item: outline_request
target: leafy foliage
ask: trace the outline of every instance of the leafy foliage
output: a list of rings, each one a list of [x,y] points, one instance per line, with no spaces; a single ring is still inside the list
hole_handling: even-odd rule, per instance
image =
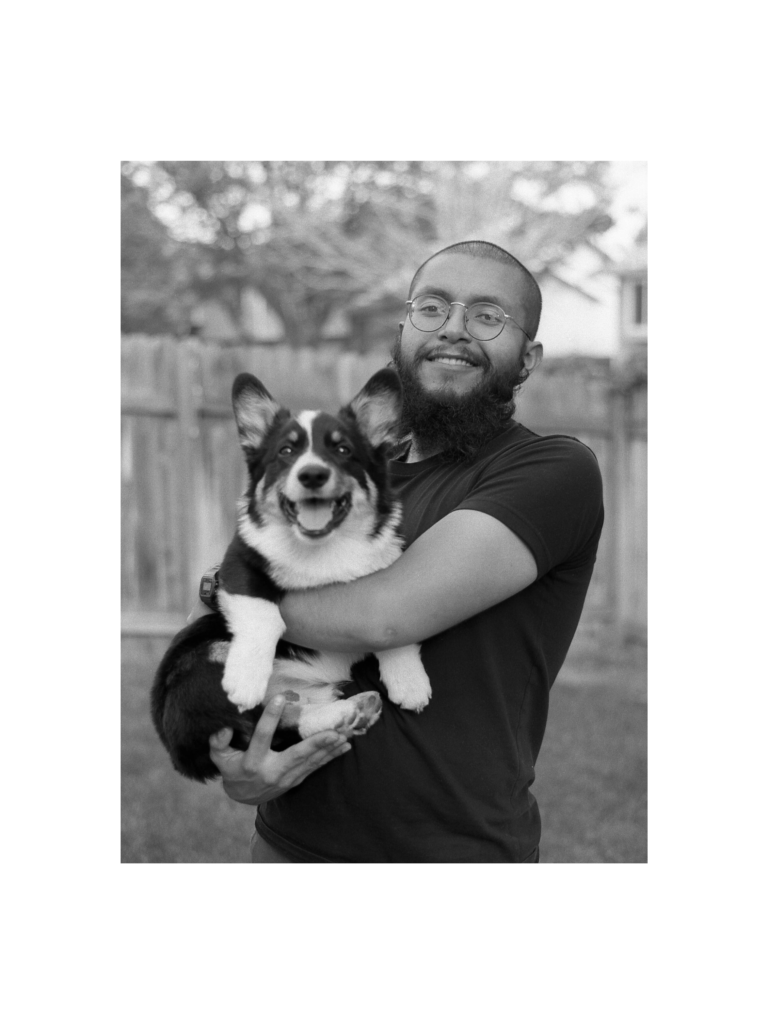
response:
[[[611,196],[604,180],[605,162],[454,163],[373,161],[228,161],[186,162],[124,163],[123,167],[123,330],[189,330],[189,314],[195,302],[214,297],[227,309],[234,322],[241,325],[243,289],[255,286],[281,318],[294,345],[313,344],[331,310],[364,308],[403,297],[413,270],[434,250],[463,238],[487,238],[514,252],[537,274],[552,273],[580,247],[589,247],[603,260],[595,239],[612,224],[607,211]]]
[[[174,333],[188,329],[189,313],[195,300],[194,291],[190,288],[189,257],[184,245],[173,240],[164,225],[149,211],[149,192],[134,183],[130,177],[123,175],[121,182],[122,261],[121,274],[121,326],[123,333],[143,332],[153,334]]]

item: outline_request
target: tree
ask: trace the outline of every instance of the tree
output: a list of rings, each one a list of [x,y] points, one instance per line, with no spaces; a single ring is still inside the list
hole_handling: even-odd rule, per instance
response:
[[[185,258],[185,246],[170,237],[166,227],[150,212],[148,191],[136,184],[127,174],[121,177],[121,329],[123,333],[187,333],[189,329],[189,312],[195,300],[195,293],[189,286],[189,276]]]
[[[175,297],[167,315],[175,318],[193,293],[200,299],[214,297],[226,307],[235,323],[241,323],[243,289],[255,286],[280,316],[293,345],[314,344],[329,313],[336,307],[354,308],[403,295],[413,269],[434,249],[466,237],[485,238],[513,251],[537,274],[553,273],[579,246],[601,253],[595,239],[612,224],[607,212],[610,194],[603,181],[605,162],[451,163],[364,161],[165,162],[150,164],[126,163],[123,174],[134,187],[131,203],[145,202],[147,208],[137,215],[138,233],[150,256],[151,282],[134,273],[140,291],[133,304],[150,309],[162,288],[169,288]],[[165,224],[166,242],[160,240],[156,225]]]

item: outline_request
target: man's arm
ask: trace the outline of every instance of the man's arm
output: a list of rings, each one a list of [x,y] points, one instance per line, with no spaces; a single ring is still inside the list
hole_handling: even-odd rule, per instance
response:
[[[353,582],[287,594],[281,603],[281,614],[288,628],[284,639],[315,649],[345,652],[383,650],[420,642],[483,611],[529,586],[537,577],[536,562],[528,547],[506,526],[489,514],[472,510],[458,510],[449,514],[420,536],[392,566]]]

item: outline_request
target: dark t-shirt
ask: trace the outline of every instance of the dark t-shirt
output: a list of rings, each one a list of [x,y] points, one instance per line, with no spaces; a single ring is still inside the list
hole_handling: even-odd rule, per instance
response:
[[[562,436],[538,436],[515,421],[469,464],[447,464],[438,456],[416,463],[392,463],[393,482],[403,503],[407,543],[457,508],[485,512],[508,526],[531,550],[538,568],[537,580],[518,594],[422,643],[422,657],[434,694],[421,715],[402,710],[385,699],[382,717],[368,734],[353,741],[352,750],[315,772],[297,787],[259,807],[256,828],[262,837],[294,858],[309,861],[370,862],[521,862],[532,856],[540,840],[540,816],[530,789],[546,723],[550,688],[564,660],[579,620],[594,563],[603,519],[601,476],[594,454],[578,440]],[[386,697],[373,657],[359,665],[347,694],[376,688]]]

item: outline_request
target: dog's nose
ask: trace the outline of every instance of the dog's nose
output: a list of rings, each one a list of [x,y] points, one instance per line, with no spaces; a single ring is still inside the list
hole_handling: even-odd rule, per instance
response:
[[[319,489],[326,483],[330,476],[330,471],[327,467],[320,465],[311,465],[303,468],[298,475],[299,482],[307,489]]]

